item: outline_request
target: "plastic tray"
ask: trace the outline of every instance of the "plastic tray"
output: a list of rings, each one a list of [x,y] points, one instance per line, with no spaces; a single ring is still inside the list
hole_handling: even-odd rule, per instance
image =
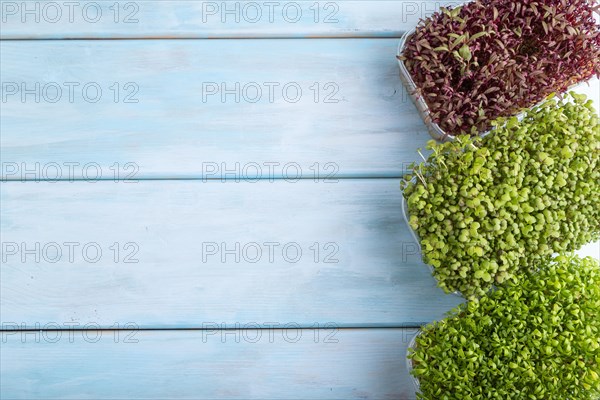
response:
[[[416,244],[419,251],[421,255],[422,253],[420,242],[420,239],[416,231],[411,227],[410,222],[410,215],[409,213],[407,201],[403,192],[402,199],[402,214],[405,221],[410,232],[412,237]],[[432,266],[428,265],[432,273],[434,271]]]
[[[439,125],[432,120],[428,106],[422,96],[416,92],[417,87],[409,72],[404,64],[403,60],[398,59],[400,71],[400,77],[410,97],[426,125],[429,133],[433,138],[440,141],[449,140],[453,140],[454,136],[450,135],[443,131]],[[399,56],[403,53],[406,41],[415,32],[415,28],[406,32],[401,38],[398,48],[397,56]]]
[[[400,71],[400,77],[411,99],[415,105],[424,122],[431,137],[439,141],[452,141],[456,137],[447,133],[436,123],[431,118],[429,108],[424,99],[417,91],[417,87],[415,83],[402,60],[397,59]],[[399,56],[403,53],[406,41],[416,31],[414,29],[405,32],[401,38],[398,48],[397,55]],[[570,86],[565,92],[575,89],[587,81],[583,81]],[[525,115],[525,110],[515,115],[520,121]],[[482,137],[492,132],[489,130],[480,134]],[[539,105],[543,103],[542,101],[535,105]]]
[[[408,357],[408,353],[410,349],[414,347],[416,340],[416,339],[422,332],[421,330],[414,335],[409,343],[407,350],[406,360],[407,364],[407,370],[410,377],[414,385],[415,389],[415,390],[418,394],[420,391],[420,381],[414,376],[411,373],[413,369],[412,361]]]
[[[402,215],[414,241],[415,241],[417,248],[421,256],[422,261],[423,260],[422,255],[422,249],[420,243],[420,238],[416,231],[410,226],[410,213],[409,213],[407,201],[403,192],[401,202],[402,211]],[[434,269],[432,265],[425,263],[429,269],[432,276],[434,276]],[[461,293],[457,291],[455,291],[450,293],[450,294],[458,296],[462,298],[463,297]]]

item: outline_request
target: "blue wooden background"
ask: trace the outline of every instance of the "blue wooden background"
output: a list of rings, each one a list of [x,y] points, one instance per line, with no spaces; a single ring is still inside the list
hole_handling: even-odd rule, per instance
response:
[[[0,399],[153,399],[176,398],[199,399],[413,399],[415,390],[406,369],[406,347],[420,326],[438,318],[462,300],[439,290],[419,256],[401,215],[399,178],[430,137],[400,82],[395,57],[399,36],[441,5],[459,2],[409,1],[83,1],[68,6],[62,1],[1,1],[0,51],[2,94],[0,127],[2,260],[0,272],[0,380]],[[600,104],[598,81],[579,89]],[[600,258],[600,243],[587,245],[581,252]],[[286,244],[303,252],[301,257],[281,255]],[[99,257],[81,251],[87,245],[103,252]],[[272,260],[264,243],[276,243]],[[260,260],[242,249],[262,250]]]

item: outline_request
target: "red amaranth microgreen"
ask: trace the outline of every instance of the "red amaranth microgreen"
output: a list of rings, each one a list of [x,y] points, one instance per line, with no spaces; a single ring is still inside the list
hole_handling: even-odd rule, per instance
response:
[[[593,15],[600,12],[600,7],[595,0],[476,0],[463,6],[452,9],[443,8],[426,20],[421,20],[414,33],[407,42],[400,58],[404,63],[430,110],[431,118],[448,134],[478,134],[490,128],[490,122],[499,117],[507,117],[540,102],[551,93],[563,93],[572,85],[600,75],[600,26]]]

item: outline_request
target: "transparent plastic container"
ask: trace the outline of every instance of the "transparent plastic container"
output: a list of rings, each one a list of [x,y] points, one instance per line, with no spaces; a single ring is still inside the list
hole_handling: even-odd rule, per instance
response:
[[[424,122],[431,137],[439,141],[451,141],[455,139],[455,136],[445,132],[439,125],[432,120],[429,108],[424,98],[416,91],[417,86],[402,60],[397,59],[400,71],[400,77],[412,101],[415,105]],[[415,28],[404,33],[398,46],[397,55],[399,56],[403,53],[406,42],[415,31]],[[572,90],[586,82],[584,81],[570,86],[565,92]],[[525,115],[525,110],[515,115],[520,122]],[[478,134],[482,137],[492,132],[489,130]],[[535,105],[539,105],[543,103],[542,101]]]
[[[418,250],[421,256],[422,261],[423,260],[422,253],[422,249],[420,243],[420,238],[418,234],[410,225],[410,215],[406,198],[402,192],[401,206],[403,218],[413,239],[415,242]],[[429,269],[432,276],[434,275],[434,269],[432,265],[425,263]],[[457,296],[463,297],[461,293],[457,291],[456,291],[449,293]]]
[[[422,332],[423,331],[418,331],[413,337],[409,343],[407,350],[406,358],[407,366],[407,370],[411,380],[412,381],[415,388],[415,392],[418,393],[420,392],[420,383],[418,379],[414,376],[411,373],[413,369],[412,360],[409,359],[408,356],[410,349],[414,347],[417,338]]]
[[[416,92],[417,87],[409,72],[404,64],[403,60],[398,59],[400,71],[400,77],[411,99],[415,105],[425,124],[430,135],[435,139],[440,141],[453,140],[454,136],[448,134],[436,123],[432,120],[428,106],[423,97]],[[403,34],[399,44],[397,55],[399,56],[403,53],[406,41],[416,31],[413,29]]]
[[[408,204],[403,192],[402,199],[402,214],[405,221],[413,239],[415,242],[419,251],[422,256],[422,251],[420,243],[420,239],[416,231],[411,227],[410,222],[410,216],[408,208]],[[427,266],[429,266],[432,273],[433,273],[433,267],[429,265]]]

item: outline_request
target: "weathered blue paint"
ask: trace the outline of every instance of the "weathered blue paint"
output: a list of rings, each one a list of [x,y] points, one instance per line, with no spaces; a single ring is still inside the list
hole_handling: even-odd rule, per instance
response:
[[[429,138],[399,80],[395,55],[398,36],[446,1],[315,1],[275,2],[281,7],[294,2],[302,11],[297,23],[290,12],[249,23],[254,3],[267,12],[266,2],[136,1],[81,2],[98,4],[103,17],[94,23],[84,21],[79,7],[72,22],[51,23],[10,9],[16,2],[2,0],[0,39],[24,39],[0,42],[2,93],[0,128],[2,177],[11,182],[0,182],[0,232],[3,244],[15,243],[17,252],[4,247],[0,273],[0,379],[0,399],[214,398],[413,399],[415,394],[406,370],[405,353],[414,326],[437,319],[461,300],[442,293],[420,260],[401,215],[398,179]],[[202,96],[210,83],[231,85],[269,82],[298,84],[305,92],[297,102],[263,96],[258,102],[222,100],[219,93]],[[297,263],[279,257],[253,262],[251,253],[242,254],[244,244],[297,243],[305,254]],[[30,95],[10,94],[10,83],[45,86],[56,82],[64,91],[62,100],[55,103]],[[86,101],[78,88],[71,102],[64,82],[97,84],[104,92],[97,102]],[[87,325],[92,328],[121,328],[127,331],[68,332],[14,332],[15,328],[51,329]],[[96,263],[82,258],[82,247],[90,242],[102,248],[103,258]],[[54,253],[40,253],[52,242],[67,252],[59,262],[48,262]],[[30,40],[26,39],[191,39],[195,38],[245,39],[235,40]],[[61,183],[35,182],[37,178],[53,178],[53,162],[61,168]],[[600,105],[598,80],[583,90]],[[281,168],[289,163],[299,166],[303,180],[293,183],[293,172]],[[219,245],[218,253],[203,257],[203,241]],[[600,242],[585,247],[581,253],[600,257]],[[71,263],[65,242],[79,242]],[[238,242],[241,248],[223,259],[223,242],[231,250]],[[51,0],[31,6],[50,12]],[[93,183],[95,168],[100,168],[102,181]],[[137,331],[129,337],[133,327],[167,329]],[[24,254],[39,242],[39,254]],[[124,103],[125,96],[132,93],[137,102]],[[80,166],[94,163],[84,176]],[[124,182],[131,172],[139,182]],[[261,172],[244,166],[261,165]],[[121,181],[113,182],[116,167]],[[138,22],[123,23],[128,15]],[[316,81],[320,100],[314,100]],[[272,332],[273,326],[291,328]],[[223,15],[223,6],[235,10]],[[115,102],[115,81],[120,92]]]
[[[25,323],[29,329],[40,323],[77,321],[81,326],[92,322],[109,329],[115,322],[132,322],[143,328],[172,328],[201,327],[206,323],[224,323],[233,328],[236,323],[295,323],[303,327],[332,322],[339,326],[395,326],[419,325],[439,318],[461,299],[443,293],[423,263],[401,215],[398,179],[344,179],[330,183],[305,180],[295,183],[279,180],[272,182],[198,181],[82,182],[8,182],[1,185],[2,220],[0,226],[3,242],[16,244],[16,251],[11,251],[2,267],[2,323]],[[40,263],[25,252],[25,247],[32,249],[40,242]],[[72,263],[68,256],[68,242],[79,242]],[[58,243],[63,256],[52,264],[58,251],[50,243]],[[137,249],[133,264],[124,258]],[[121,250],[115,261],[114,242]],[[95,248],[101,248],[102,256],[97,258]],[[85,253],[82,248],[89,243],[93,244]]]
[[[81,1],[70,9],[59,2],[60,7],[52,6],[50,0],[37,1],[37,11],[31,2],[27,8],[33,12],[27,13],[22,1],[1,0],[0,7],[4,16],[0,39],[46,39],[189,38],[279,38],[352,37],[398,37],[405,31],[413,27],[418,19],[429,15],[441,5],[459,4],[463,1],[337,0],[254,1],[250,0],[230,1],[142,0],[135,1],[119,0]]]
[[[219,170],[247,167],[245,177],[255,179],[257,169],[248,165],[258,163],[265,179],[269,163],[300,165],[305,177],[312,177],[317,162],[322,174],[335,173],[336,177],[399,177],[411,162],[419,158],[415,151],[430,139],[421,120],[398,78],[398,68],[395,57],[396,39],[360,39],[286,40],[262,40],[86,41],[17,41],[0,43],[3,82],[19,84],[15,94],[5,94],[2,115],[1,157],[4,161],[31,164],[57,162],[99,163],[106,170],[113,164],[135,163],[139,168],[136,178],[160,178],[221,177],[211,172],[216,164]],[[39,100],[22,90],[23,81],[26,89],[34,89],[39,81]],[[74,101],[70,100],[67,82],[75,82]],[[50,102],[59,91],[52,86],[59,85],[62,98],[54,103]],[[126,95],[135,91],[134,103],[124,102]],[[115,103],[115,81],[120,89],[119,101]],[[102,96],[94,103],[96,87],[102,89]],[[21,179],[22,173],[7,174],[8,179]],[[273,176],[282,177],[280,166],[274,170]],[[262,90],[257,102],[256,84]],[[83,91],[87,84],[87,101]]]
[[[121,332],[117,338],[114,332],[73,332],[71,344],[66,331],[59,338],[56,332],[45,333],[57,343],[50,343],[40,335],[40,343],[36,343],[34,333],[23,337],[18,333],[7,337],[0,354],[3,375],[0,395],[1,399],[47,399],[51,398],[90,399],[257,399],[414,399],[414,390],[406,370],[405,354],[407,345],[415,330],[387,329],[309,330],[298,331],[262,330],[220,331],[140,331],[129,337],[133,332]],[[139,343],[126,343],[134,339]]]

